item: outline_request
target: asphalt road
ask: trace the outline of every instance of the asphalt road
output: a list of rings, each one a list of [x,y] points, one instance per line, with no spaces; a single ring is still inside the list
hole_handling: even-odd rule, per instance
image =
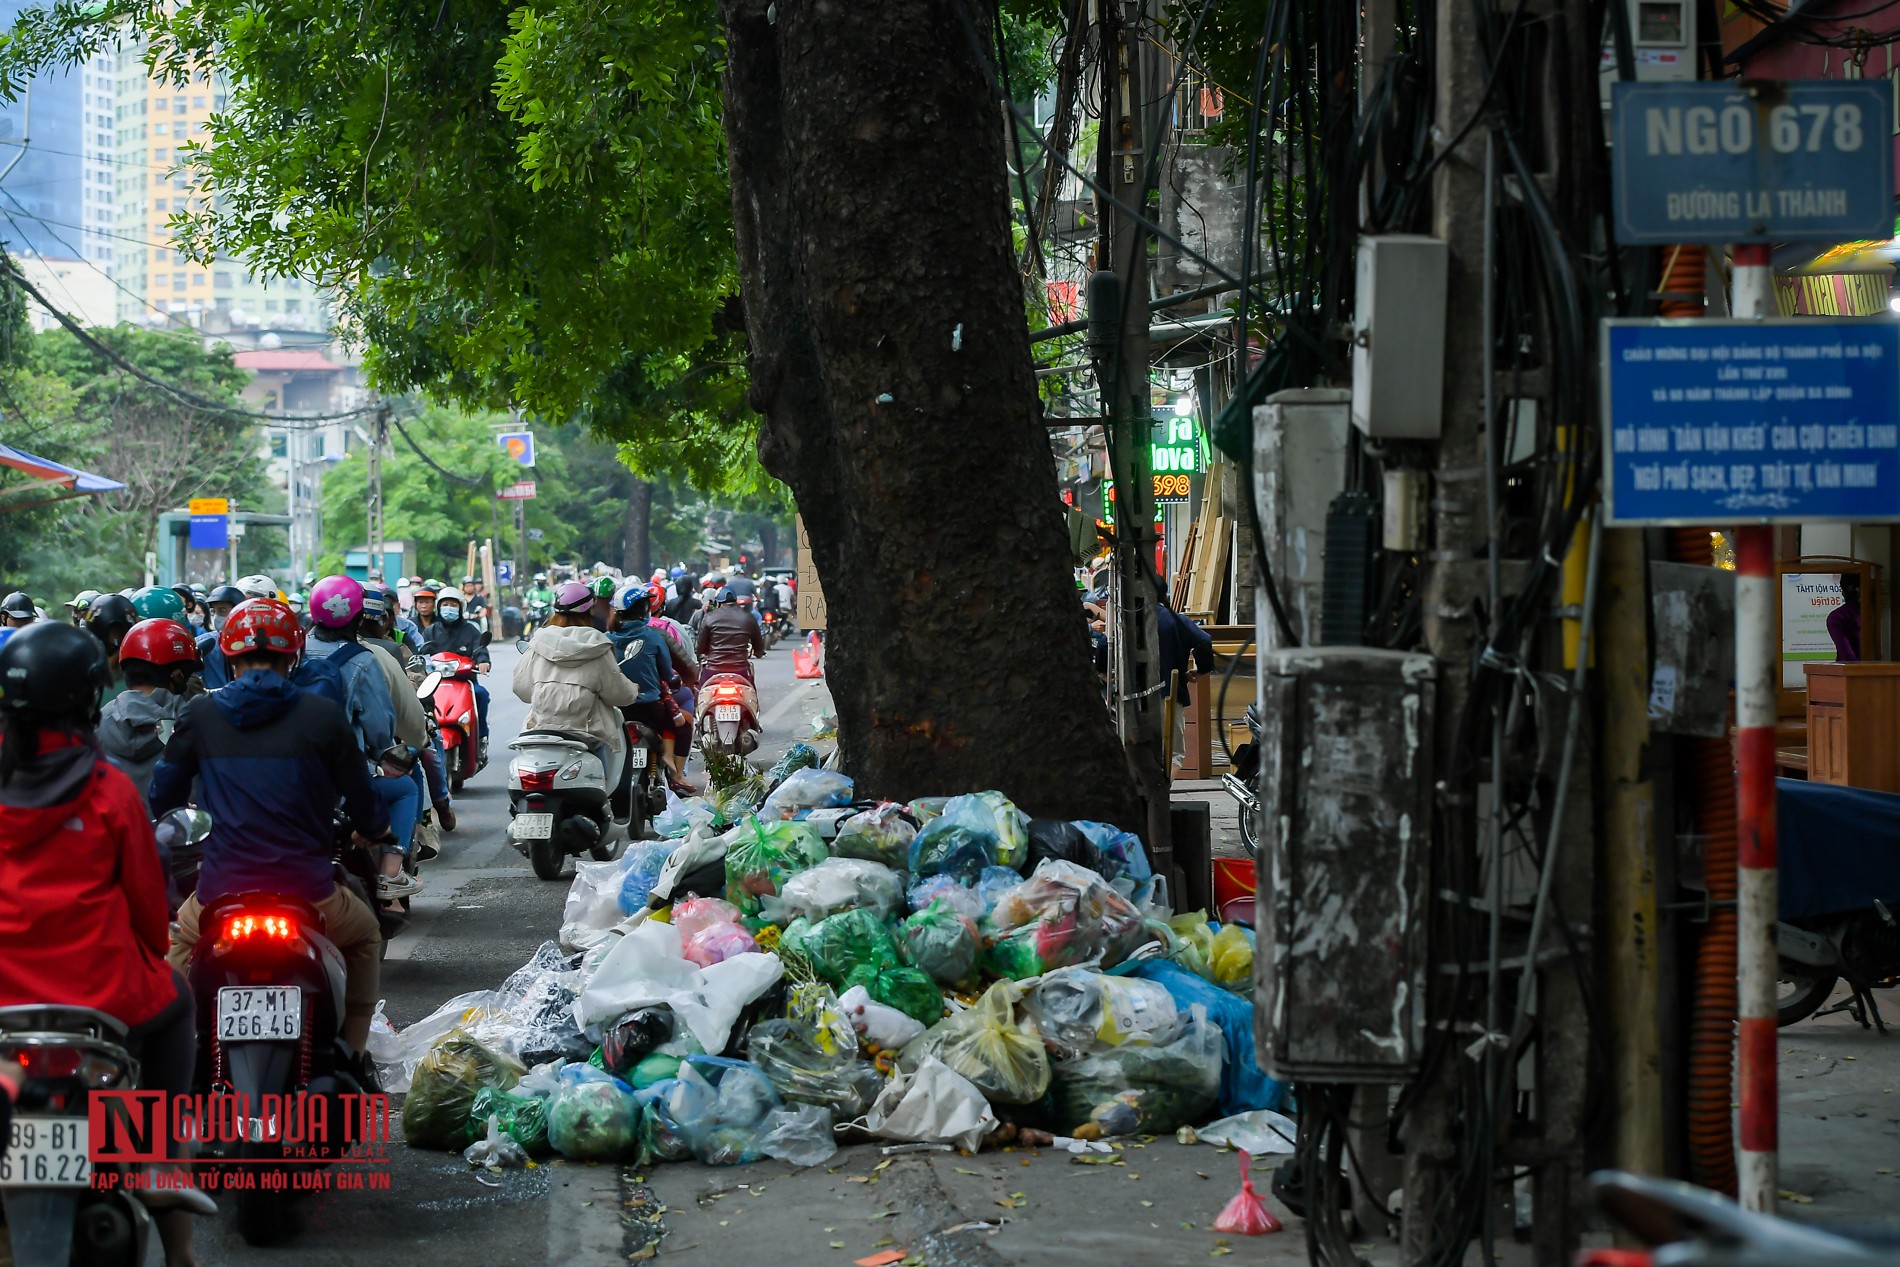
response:
[[[515,1264],[624,1263],[642,1238],[621,1223],[622,1181],[615,1167],[555,1163],[503,1175],[498,1187],[455,1156],[412,1149],[392,1144],[388,1191],[320,1192],[300,1204],[300,1225],[288,1244],[256,1250],[240,1241],[230,1211],[199,1227],[199,1257],[204,1264]],[[511,642],[493,647],[491,764],[469,781],[456,801],[459,830],[444,837],[443,855],[423,868],[427,889],[414,900],[412,923],[390,947],[381,985],[387,1013],[399,1029],[423,1017],[452,996],[497,985],[556,933],[568,884],[541,882],[505,839],[507,741],[520,730],[525,709],[506,685],[517,656]],[[765,733],[756,761],[769,765],[808,725],[826,698],[821,683],[796,681],[791,674],[792,643],[776,647],[758,667]]]

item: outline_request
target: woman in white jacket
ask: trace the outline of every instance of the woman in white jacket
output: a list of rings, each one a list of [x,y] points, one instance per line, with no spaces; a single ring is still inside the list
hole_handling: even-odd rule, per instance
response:
[[[620,671],[612,645],[605,635],[592,626],[589,614],[594,595],[580,582],[567,582],[556,593],[553,618],[533,638],[513,670],[512,687],[516,696],[530,705],[523,729],[557,729],[586,733],[606,745],[612,757],[607,772],[610,787],[616,783],[623,764],[625,740],[621,708],[638,702],[638,688]]]

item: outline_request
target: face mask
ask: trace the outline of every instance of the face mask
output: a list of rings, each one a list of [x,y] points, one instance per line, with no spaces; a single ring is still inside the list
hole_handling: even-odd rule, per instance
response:
[[[436,614],[439,619],[448,623],[458,622],[462,615],[460,608],[453,605],[438,606]]]
[[[216,632],[221,631],[225,624],[229,613],[217,612],[214,611],[210,617],[210,627],[211,631]]]

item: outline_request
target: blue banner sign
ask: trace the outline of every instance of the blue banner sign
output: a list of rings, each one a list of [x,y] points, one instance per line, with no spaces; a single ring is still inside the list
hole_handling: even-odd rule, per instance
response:
[[[196,550],[225,550],[229,548],[228,516],[223,514],[192,514],[189,521],[188,548]]]
[[[1607,523],[1623,525],[1661,525],[1900,520],[1900,321],[1875,318],[1843,321],[1606,320],[1602,348]]]
[[[1894,236],[1893,83],[1887,79],[1808,81],[1619,82],[1613,86],[1613,181],[1616,241],[1626,245],[1648,244],[1884,240]]]

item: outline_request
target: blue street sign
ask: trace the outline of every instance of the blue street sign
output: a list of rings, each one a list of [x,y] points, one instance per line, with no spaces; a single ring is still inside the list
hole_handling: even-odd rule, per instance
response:
[[[188,548],[198,550],[224,550],[229,549],[228,516],[220,514],[201,515],[192,514],[189,521]]]
[[[1614,320],[1604,322],[1603,385],[1607,523],[1645,525],[1900,520],[1900,323],[1888,318],[1834,321]]]
[[[1616,240],[1624,245],[1889,239],[1894,235],[1893,83],[1885,78],[1847,81],[1711,81],[1691,83],[1619,82],[1613,86],[1613,180]]]
[[[508,561],[497,561],[495,565],[497,584],[505,586],[511,584],[513,579],[512,563]]]

